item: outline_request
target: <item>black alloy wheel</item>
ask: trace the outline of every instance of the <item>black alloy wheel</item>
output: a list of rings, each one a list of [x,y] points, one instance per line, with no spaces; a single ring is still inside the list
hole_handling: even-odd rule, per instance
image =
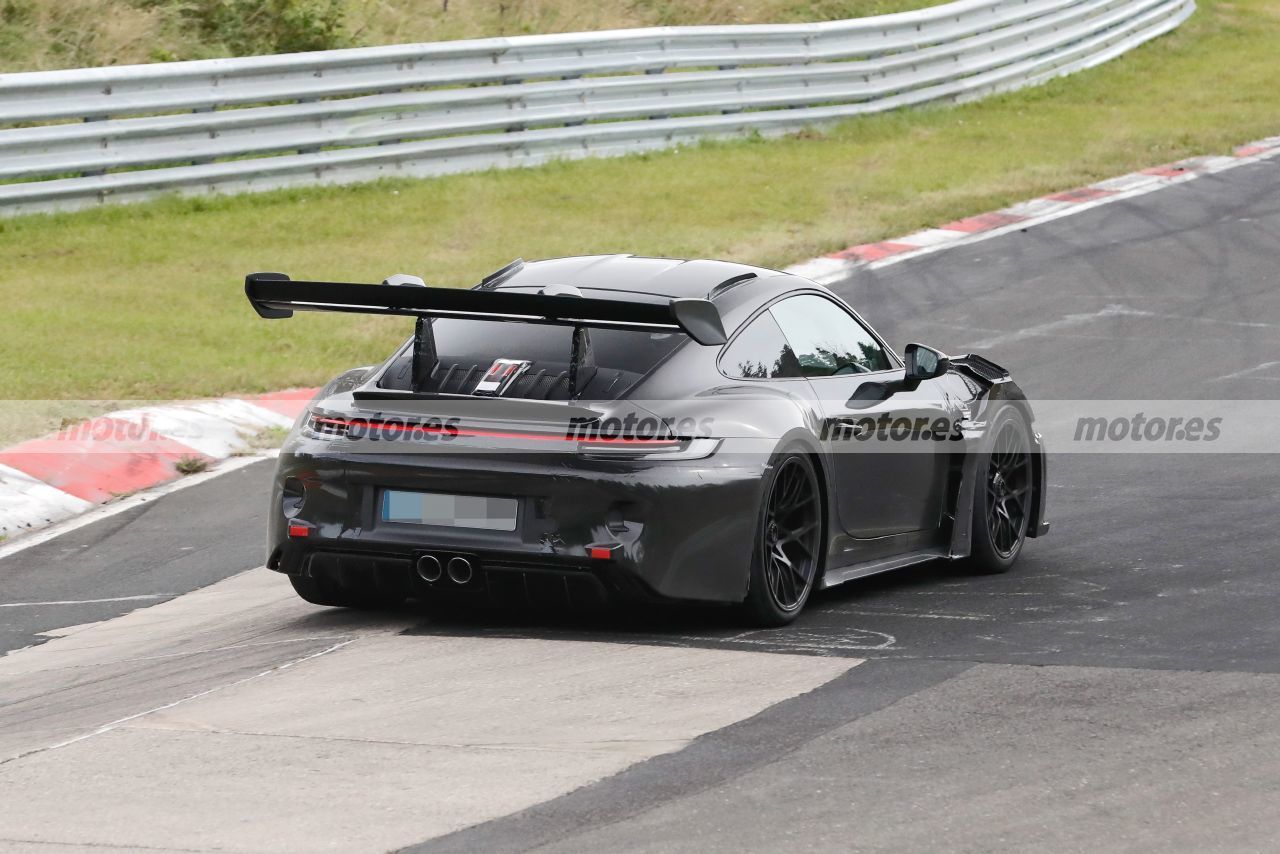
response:
[[[756,623],[775,626],[790,622],[805,604],[817,580],[822,556],[822,504],[817,476],[810,457],[794,453],[782,457],[774,464],[761,513],[747,605]]]
[[[972,554],[965,564],[967,570],[980,574],[1005,572],[1011,567],[1022,550],[1029,526],[1033,499],[1033,470],[1029,428],[1019,413],[1010,407],[993,419],[994,438],[988,451],[979,462],[978,481],[974,498],[972,534]]]
[[[1028,510],[1031,488],[1031,458],[1025,446],[1024,437],[1016,421],[1006,421],[1000,428],[990,458],[986,480],[988,494],[986,519],[991,542],[997,554],[1004,558],[1011,558],[1019,549],[1025,537],[1029,515]]]

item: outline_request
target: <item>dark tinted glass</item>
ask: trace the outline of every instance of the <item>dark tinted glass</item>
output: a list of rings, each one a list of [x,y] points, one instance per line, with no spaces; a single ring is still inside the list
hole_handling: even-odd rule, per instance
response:
[[[433,324],[437,349],[441,361],[489,365],[496,358],[532,360],[534,369],[545,366],[567,366],[572,350],[572,327],[469,319],[436,319]],[[686,338],[682,334],[594,328],[590,332],[592,356],[597,367],[602,370],[618,370],[637,375],[646,373]]]
[[[720,359],[721,369],[729,376],[760,379],[794,377],[800,376],[800,370],[794,354],[774,319],[766,312],[750,323],[725,350]]]
[[[436,318],[432,323],[439,362],[425,391],[469,395],[491,364],[499,358],[529,361],[531,366],[504,396],[517,398],[562,399],[568,396],[568,375],[572,351],[573,332],[572,327],[470,319]],[[683,334],[607,329],[591,329],[592,365],[584,365],[578,377],[582,397],[613,400],[648,372],[687,338]],[[378,383],[384,388],[409,389],[411,373],[410,350],[404,350]]]
[[[771,311],[793,349],[804,377],[816,377],[862,373],[889,369],[893,366],[887,354],[871,334],[852,316],[832,301],[815,295],[801,295],[784,300],[772,306]]]

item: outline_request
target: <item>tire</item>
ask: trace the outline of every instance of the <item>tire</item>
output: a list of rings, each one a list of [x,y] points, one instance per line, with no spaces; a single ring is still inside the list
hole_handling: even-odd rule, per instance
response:
[[[823,517],[824,507],[820,484],[811,456],[797,452],[785,452],[774,459],[766,475],[761,506],[758,512],[756,540],[753,553],[747,597],[743,604],[746,619],[754,626],[777,627],[791,623],[804,607],[821,574],[825,546]]]
[[[375,610],[390,607],[399,603],[396,598],[372,589],[341,587],[326,579],[303,575],[290,575],[289,579],[297,595],[304,600],[312,604],[328,607],[342,607],[363,610]]]
[[[977,469],[980,477],[975,485],[971,538],[971,554],[961,566],[970,574],[997,574],[1007,572],[1017,560],[1025,543],[1034,495],[1030,431],[1025,419],[1015,409],[1005,408],[993,419],[991,448],[982,454]]]

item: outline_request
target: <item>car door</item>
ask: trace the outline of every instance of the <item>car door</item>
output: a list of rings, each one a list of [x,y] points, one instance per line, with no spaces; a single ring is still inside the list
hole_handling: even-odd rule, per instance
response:
[[[822,442],[831,459],[838,516],[846,534],[862,540],[936,528],[939,523],[947,473],[947,441],[934,438],[932,428],[949,415],[948,397],[933,379],[910,388],[899,361],[863,323],[836,301],[817,294],[802,294],[783,299],[769,309],[787,339],[805,377],[812,386],[824,416]]]

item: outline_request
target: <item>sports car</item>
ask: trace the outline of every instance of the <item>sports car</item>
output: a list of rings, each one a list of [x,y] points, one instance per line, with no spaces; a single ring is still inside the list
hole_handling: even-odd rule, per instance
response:
[[[387,360],[338,375],[316,395],[282,447],[270,502],[267,567],[286,574],[300,597],[318,605],[375,608],[407,600],[457,597],[594,607],[617,599],[722,603],[737,606],[752,624],[774,626],[792,621],[817,589],[926,561],[947,560],[978,574],[1010,569],[1030,538],[1045,534],[1045,450],[1027,398],[1005,369],[977,355],[951,357],[924,345],[908,344],[901,359],[853,309],[827,288],[796,275],[730,262],[605,255],[510,263],[469,289],[427,286],[417,277],[399,273],[378,284],[296,281],[276,272],[247,275],[246,295],[261,318],[285,318],[302,309],[413,317],[413,333]]]

